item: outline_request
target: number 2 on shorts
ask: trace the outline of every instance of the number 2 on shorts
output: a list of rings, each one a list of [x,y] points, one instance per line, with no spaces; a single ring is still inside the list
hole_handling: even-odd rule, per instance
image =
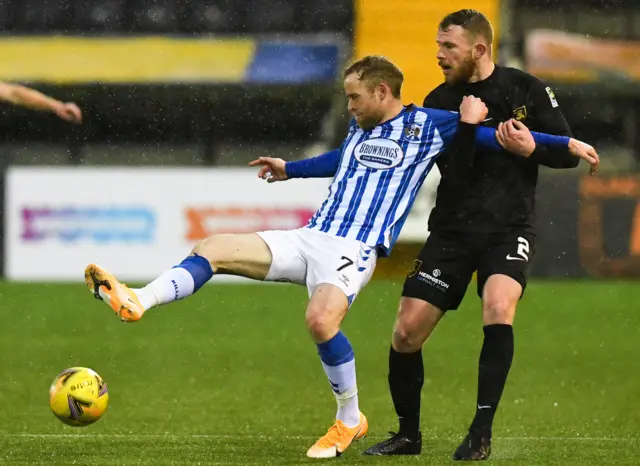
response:
[[[529,242],[523,237],[518,237],[518,242],[517,255],[522,257],[525,261],[528,261],[529,257],[528,255],[530,251],[530,249]]]

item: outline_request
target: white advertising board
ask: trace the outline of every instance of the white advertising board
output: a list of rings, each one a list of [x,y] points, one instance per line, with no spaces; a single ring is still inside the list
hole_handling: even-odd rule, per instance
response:
[[[213,233],[232,232],[251,232],[268,229],[289,229],[304,226],[326,197],[331,179],[308,179],[269,184],[257,178],[256,170],[247,168],[133,168],[111,167],[11,167],[7,173],[5,204],[5,274],[7,279],[19,281],[82,281],[85,266],[90,263],[97,263],[107,268],[124,281],[145,282],[181,261],[198,240]],[[433,194],[438,178],[436,173],[427,177],[427,184],[418,198],[412,215],[407,220],[400,240],[423,240],[427,235],[426,224],[433,202]]]
[[[83,280],[83,270],[88,263],[99,263],[126,281],[147,281],[182,260],[200,237],[216,232],[248,232],[263,229],[297,228],[304,225],[326,196],[329,179],[291,180],[286,183],[269,184],[257,178],[255,169],[211,168],[164,168],[12,167],[7,174],[5,216],[6,277],[11,280],[75,281]]]

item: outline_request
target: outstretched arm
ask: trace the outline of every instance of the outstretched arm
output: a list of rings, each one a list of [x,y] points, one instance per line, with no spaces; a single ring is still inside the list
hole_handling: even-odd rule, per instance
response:
[[[80,123],[82,120],[82,115],[80,110],[75,104],[62,102],[48,96],[38,91],[21,85],[8,83],[4,82],[0,82],[0,100],[19,106],[34,110],[47,111],[55,114],[62,119],[74,123]]]
[[[487,127],[480,126],[477,130],[475,139],[477,147],[487,150],[494,151],[500,151],[504,150],[498,141],[496,134],[496,129]],[[530,132],[534,139],[535,143],[551,147],[555,149],[564,149],[564,152],[569,153],[568,149],[570,138],[566,136],[555,136],[544,133],[534,132]]]
[[[278,181],[283,181],[293,178],[314,178],[333,177],[337,172],[340,163],[341,153],[341,149],[337,149],[312,158],[295,161],[287,162],[280,158],[261,157],[249,163],[249,166],[262,166],[258,173],[258,177],[266,180],[270,183]]]
[[[593,147],[587,144],[567,136],[556,136],[544,133],[534,132],[530,132],[537,146],[541,146],[552,150],[553,152],[567,154],[574,157],[585,159],[592,167],[592,173],[596,170],[599,163],[599,156]],[[496,129],[484,127],[479,127],[476,133],[476,145],[481,148],[494,151],[504,150],[498,141]]]
[[[288,178],[309,178],[332,177],[337,173],[340,162],[341,154],[341,149],[336,149],[315,157],[296,161],[286,162],[285,167],[286,174]]]

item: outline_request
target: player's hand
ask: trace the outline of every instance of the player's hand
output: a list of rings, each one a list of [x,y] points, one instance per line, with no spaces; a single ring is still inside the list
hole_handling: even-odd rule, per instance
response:
[[[262,179],[266,179],[269,184],[278,181],[284,181],[288,179],[285,168],[285,162],[282,158],[260,157],[257,159],[249,162],[249,166],[261,166],[257,176]]]
[[[514,119],[511,119],[506,122],[501,122],[498,126],[496,133],[496,138],[499,144],[507,151],[514,154],[525,157],[529,157],[534,151],[536,147],[535,141],[529,129],[522,123]]]
[[[80,109],[76,104],[72,103],[62,103],[54,108],[54,113],[60,118],[66,121],[71,123],[78,124],[82,122],[82,113]]]
[[[471,96],[464,96],[461,104],[459,108],[460,112],[460,121],[471,124],[481,124],[486,118],[488,113],[488,109],[482,100],[474,96],[470,95]]]
[[[600,161],[598,154],[592,146],[581,141],[571,138],[568,145],[569,151],[573,156],[581,158],[587,161],[590,165],[590,175],[593,175],[598,170]]]

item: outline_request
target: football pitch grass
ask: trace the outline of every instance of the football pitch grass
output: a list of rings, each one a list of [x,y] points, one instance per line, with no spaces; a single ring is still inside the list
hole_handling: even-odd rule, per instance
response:
[[[460,310],[447,316],[426,346],[422,418],[424,445],[421,457],[372,458],[359,455],[397,426],[387,387],[387,354],[401,284],[374,281],[360,294],[342,327],[355,348],[361,407],[371,423],[368,438],[354,444],[340,459],[307,460],[305,450],[329,428],[335,414],[335,401],[304,323],[305,289],[291,285],[209,285],[189,299],[149,312],[140,322],[123,325],[107,307],[94,300],[82,284],[64,285],[0,284],[1,311],[0,336],[0,464],[193,464],[282,465],[315,463],[364,464],[446,464],[465,432],[474,411],[477,363],[482,337],[479,302],[473,291],[468,294]],[[640,445],[640,288],[636,283],[586,282],[533,282],[517,315],[515,359],[494,428],[492,463],[532,465],[639,464]],[[101,374],[109,386],[110,407],[101,421],[84,429],[64,426],[49,411],[47,399],[49,385],[57,373],[70,366],[89,366]]]

